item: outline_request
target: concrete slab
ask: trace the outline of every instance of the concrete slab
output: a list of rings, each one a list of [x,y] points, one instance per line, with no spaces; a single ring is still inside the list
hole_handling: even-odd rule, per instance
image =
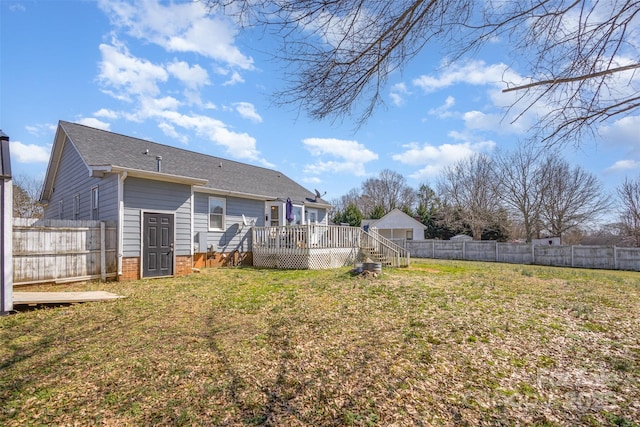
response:
[[[60,304],[90,302],[115,300],[126,297],[104,291],[65,292],[17,292],[13,291],[13,305]]]

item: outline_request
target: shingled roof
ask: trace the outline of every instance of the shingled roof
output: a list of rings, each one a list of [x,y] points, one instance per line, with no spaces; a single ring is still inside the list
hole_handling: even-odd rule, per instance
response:
[[[165,176],[183,177],[207,181],[201,186],[214,192],[245,195],[252,197],[262,198],[266,200],[291,198],[294,202],[329,206],[327,202],[321,199],[314,202],[315,194],[278,171],[222,158],[203,154],[115,133],[60,120],[59,127],[69,139],[90,169],[143,171],[151,173],[158,173],[157,156],[161,157],[161,173]],[[52,162],[55,157],[52,151]],[[60,142],[57,137],[56,143]]]

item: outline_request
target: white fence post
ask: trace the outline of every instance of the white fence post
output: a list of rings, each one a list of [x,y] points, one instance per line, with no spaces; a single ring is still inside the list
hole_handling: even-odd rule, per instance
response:
[[[101,279],[104,283],[106,280],[106,243],[105,222],[101,220],[100,225],[100,252],[101,274]]]

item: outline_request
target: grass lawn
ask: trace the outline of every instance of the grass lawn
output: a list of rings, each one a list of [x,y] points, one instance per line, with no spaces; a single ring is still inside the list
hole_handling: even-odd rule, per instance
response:
[[[640,273],[587,270],[455,261],[413,260],[410,269],[384,269],[380,278],[353,277],[348,269],[321,271],[285,271],[244,268],[212,269],[181,278],[24,288],[16,290],[104,290],[128,296],[116,301],[31,310],[0,318],[0,425],[180,425],[361,426],[537,425],[638,426],[640,422]]]

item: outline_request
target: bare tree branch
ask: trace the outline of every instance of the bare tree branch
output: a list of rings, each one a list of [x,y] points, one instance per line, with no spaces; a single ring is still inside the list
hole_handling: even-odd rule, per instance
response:
[[[638,45],[640,22],[640,0],[486,0],[482,2],[470,0],[298,0],[202,0],[213,11],[222,11],[236,18],[241,25],[274,29],[282,38],[282,49],[275,57],[282,61],[287,86],[276,94],[277,103],[299,105],[314,119],[355,117],[361,125],[383,101],[381,93],[391,73],[402,68],[424,49],[444,46],[443,56],[453,61],[466,58],[497,38],[504,40],[519,68],[518,73],[528,76],[529,82],[504,82],[510,86],[505,91],[522,93],[509,109],[516,111],[517,120],[535,107],[546,112],[532,130],[535,137],[549,145],[573,142],[580,145],[582,133],[593,132],[600,123],[623,114],[631,114],[639,110],[640,80],[635,72],[640,68],[640,49]]]
[[[524,85],[516,86],[501,90],[505,93],[508,92],[524,90],[539,86],[548,85],[553,85],[590,79],[616,73],[640,68],[640,63],[606,70],[599,72],[586,75],[571,77],[559,78],[552,80],[547,80],[535,82]]]

